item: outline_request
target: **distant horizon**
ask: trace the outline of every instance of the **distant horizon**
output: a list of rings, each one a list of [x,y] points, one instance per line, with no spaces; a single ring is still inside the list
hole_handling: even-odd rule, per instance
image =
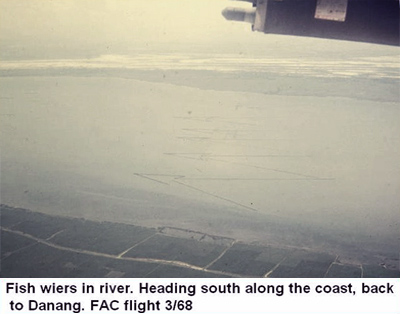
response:
[[[25,70],[67,69],[76,70],[112,69],[137,70],[202,70],[224,72],[247,72],[276,74],[281,75],[300,75],[315,77],[356,77],[396,79],[400,78],[398,57],[394,56],[371,57],[340,59],[317,59],[313,58],[305,59],[300,57],[294,58],[284,57],[262,56],[256,58],[252,56],[232,54],[192,53],[138,53],[134,55],[126,55],[106,54],[91,58],[48,59],[20,60],[7,60],[0,63],[0,71]]]
[[[223,8],[232,5],[232,1],[200,0],[182,1],[178,0],[146,1],[121,1],[105,0],[94,3],[90,1],[74,0],[66,2],[46,2],[35,0],[0,1],[0,60],[9,60],[91,58],[106,55],[131,55],[137,53],[198,53],[233,54],[257,57],[261,56],[276,57],[328,59],[350,59],[372,56],[398,56],[398,47],[324,39],[267,34],[251,31],[251,24],[226,21],[220,13]],[[234,2],[235,6],[249,6],[249,3]]]

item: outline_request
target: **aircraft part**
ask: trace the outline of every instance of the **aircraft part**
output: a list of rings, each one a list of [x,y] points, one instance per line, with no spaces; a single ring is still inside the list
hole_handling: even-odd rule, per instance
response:
[[[315,18],[319,19],[337,21],[344,22],[346,17],[347,8],[348,0],[318,0],[315,14]]]
[[[223,14],[226,19],[231,20],[251,22],[254,31],[260,31],[265,33],[315,37],[374,43],[399,46],[399,0],[393,0],[253,0],[254,19],[249,19],[245,12],[241,16],[232,8],[224,10]]]
[[[248,22],[253,24],[255,21],[256,9],[254,8],[249,9],[237,8],[227,7],[229,8],[225,8],[222,12],[222,14],[227,20],[238,21]]]

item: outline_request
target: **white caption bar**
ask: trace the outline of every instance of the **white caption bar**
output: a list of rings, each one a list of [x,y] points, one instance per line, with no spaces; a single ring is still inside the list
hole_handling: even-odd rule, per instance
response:
[[[363,313],[400,313],[400,279],[241,279],[111,279],[1,279],[0,292],[0,312],[4,314],[27,313],[135,313],[191,313],[195,314],[212,313],[287,313]]]

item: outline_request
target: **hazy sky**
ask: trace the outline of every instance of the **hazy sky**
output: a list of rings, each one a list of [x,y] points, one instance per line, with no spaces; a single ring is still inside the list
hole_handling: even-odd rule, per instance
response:
[[[359,54],[366,55],[399,54],[395,47],[339,42],[327,40],[269,35],[251,32],[250,24],[226,21],[221,14],[222,9],[228,6],[250,6],[250,4],[223,0],[99,0],[95,1],[79,0],[49,0],[45,1],[33,0],[0,0],[0,33],[1,55],[2,59],[9,59],[90,57],[108,54],[129,54],[133,52],[166,51],[202,51],[255,54],[266,53],[278,56],[287,55],[294,56],[298,55],[323,57],[328,56],[340,57],[344,52],[349,55]]]
[[[126,50],[130,51],[134,50],[147,49],[155,43],[182,44],[201,44],[216,45],[223,40],[241,42],[251,36],[250,25],[225,21],[221,14],[222,9],[231,4],[227,1],[221,0],[153,0],[148,1],[132,0],[109,0],[91,1],[73,0],[69,1],[1,0],[0,23],[1,30],[0,37],[3,46],[12,46],[16,48],[37,50],[41,47],[46,47],[50,49],[63,48],[67,50],[82,49]]]

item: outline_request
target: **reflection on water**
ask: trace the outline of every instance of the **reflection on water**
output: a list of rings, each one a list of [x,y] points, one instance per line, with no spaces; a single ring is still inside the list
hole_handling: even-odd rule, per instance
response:
[[[256,57],[258,58],[225,54],[209,55],[203,54],[140,54],[131,56],[121,55],[104,55],[90,59],[72,59],[12,61],[5,61],[0,64],[0,70],[31,69],[125,69],[148,70],[204,70],[224,72],[250,72],[259,73],[266,72],[271,74],[308,76],[317,77],[357,77],[380,78],[400,78],[399,69],[400,63],[397,55],[377,57],[356,57],[343,60],[343,58],[333,59],[317,59],[313,58],[307,59],[302,56],[298,58]]]

